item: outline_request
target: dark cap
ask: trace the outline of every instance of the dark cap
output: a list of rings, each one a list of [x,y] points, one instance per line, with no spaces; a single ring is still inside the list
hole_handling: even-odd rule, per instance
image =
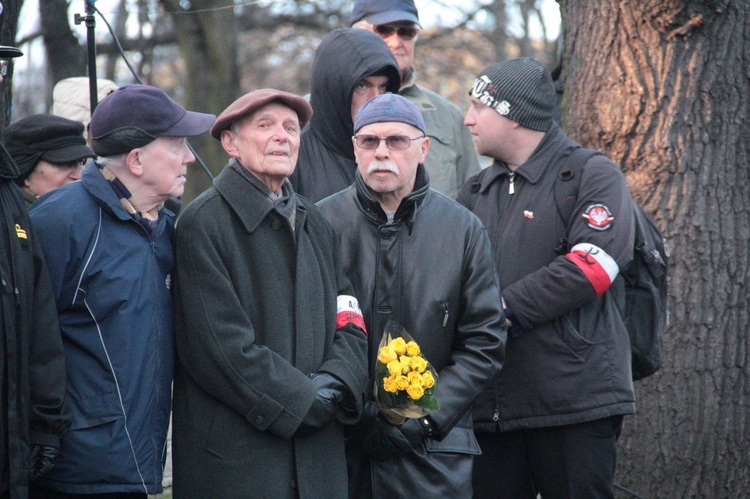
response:
[[[23,56],[23,52],[15,47],[8,46],[4,46],[0,45],[0,58],[13,58]]]
[[[424,120],[421,112],[411,101],[397,94],[387,93],[374,97],[368,101],[357,111],[354,122],[354,133],[358,132],[364,126],[372,123],[387,122],[402,122],[413,126],[417,128],[425,135],[427,134]]]
[[[248,93],[237,99],[224,110],[217,118],[210,131],[211,135],[218,140],[221,140],[221,132],[229,127],[235,122],[251,114],[262,107],[272,102],[277,101],[288,106],[297,113],[300,124],[300,127],[304,127],[309,121],[312,116],[313,111],[309,103],[303,98],[297,95],[290,93],[273,89],[259,89]]]
[[[531,58],[518,58],[497,63],[484,69],[478,76],[469,92],[470,96],[480,100],[485,105],[493,108],[501,115],[529,129],[546,132],[551,124],[557,95],[550,73],[539,61]]]
[[[97,106],[91,118],[90,127],[93,149],[98,156],[110,156],[127,153],[136,148],[143,147],[160,136],[171,137],[192,137],[206,132],[214,122],[215,115],[209,114],[187,111],[171,99],[163,90],[147,85],[134,84],[121,87],[106,96]]]
[[[351,24],[356,23],[363,19],[373,25],[379,25],[402,21],[412,22],[419,25],[418,11],[413,0],[357,0],[353,7],[351,19]]]
[[[82,123],[64,118],[47,114],[39,114],[24,118],[8,126],[3,132],[3,140],[8,151],[19,168],[20,174],[16,181],[20,182],[32,172],[40,160],[44,160],[54,163],[67,163],[92,157],[95,153],[86,145],[86,141],[83,136],[84,127]]]

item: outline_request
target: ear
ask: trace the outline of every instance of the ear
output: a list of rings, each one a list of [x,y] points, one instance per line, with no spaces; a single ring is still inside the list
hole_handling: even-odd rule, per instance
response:
[[[144,166],[142,161],[142,157],[141,148],[137,148],[130,151],[127,155],[125,159],[125,164],[128,170],[135,176],[141,176],[144,171]]]
[[[235,134],[229,130],[226,129],[221,131],[221,144],[224,149],[231,157],[235,158],[239,158],[239,153],[238,148],[235,143]]]
[[[429,149],[430,143],[430,138],[427,136],[425,136],[422,142],[421,147],[420,158],[419,163],[424,163],[425,160]]]

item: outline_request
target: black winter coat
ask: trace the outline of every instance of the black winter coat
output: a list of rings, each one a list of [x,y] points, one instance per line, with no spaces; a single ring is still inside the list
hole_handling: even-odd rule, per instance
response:
[[[621,316],[624,305],[624,284],[620,275],[600,297],[582,268],[597,262],[593,255],[606,253],[621,270],[632,260],[634,222],[630,197],[622,174],[614,164],[604,156],[595,156],[584,167],[569,232],[569,246],[596,247],[581,266],[574,262],[578,256],[556,252],[566,225],[558,213],[553,187],[564,163],[563,152],[578,146],[554,123],[529,160],[518,168],[513,175],[514,194],[510,194],[510,172],[505,163],[497,161],[489,167],[479,184],[470,178],[459,194],[458,201],[472,208],[488,229],[504,297],[513,314],[511,318],[523,331],[517,337],[510,333],[506,351],[506,362],[493,387],[478,398],[474,409],[475,429],[489,432],[572,424],[636,412],[631,378],[629,338]],[[596,221],[586,218],[591,213],[611,213],[611,219]]]
[[[59,439],[70,427],[71,415],[65,402],[66,388],[65,362],[53,292],[41,249],[29,222],[21,191],[12,181],[19,172],[6,150],[0,144],[0,285],[0,325],[3,334],[0,343],[0,369],[2,384],[0,407],[0,497],[25,498],[28,494],[28,464],[30,444],[40,444],[59,447]]]
[[[177,224],[176,241],[176,335],[177,357],[174,389],[173,446],[174,494],[184,497],[327,497],[346,497],[347,487],[342,423],[335,421],[311,436],[296,433],[317,392],[307,374],[320,371],[331,373],[342,381],[354,397],[355,406],[361,410],[366,378],[366,339],[362,330],[350,325],[337,328],[337,295],[352,295],[350,282],[343,275],[334,232],[315,206],[298,196],[295,231],[286,218],[274,210],[272,202],[242,175],[233,159],[208,189],[185,209]]]
[[[402,201],[391,224],[377,201],[371,196],[359,173],[351,187],[319,203],[322,212],[334,227],[342,246],[342,261],[360,302],[369,334],[369,365],[371,399],[377,348],[387,322],[393,320],[404,326],[421,347],[425,356],[438,372],[439,380],[435,393],[441,408],[431,416],[438,432],[421,446],[403,457],[370,462],[355,442],[347,450],[353,477],[360,483],[352,483],[355,497],[471,497],[471,457],[480,451],[471,429],[471,403],[503,365],[506,332],[488,239],[478,219],[451,199],[429,188],[425,169],[420,164],[414,191]]]
[[[296,192],[314,202],[346,188],[353,183],[356,169],[352,140],[353,122],[351,115],[352,94],[357,83],[366,77],[378,73],[388,76],[388,92],[397,93],[400,85],[400,75],[397,63],[390,50],[379,36],[367,30],[355,28],[334,30],[325,36],[317,49],[312,69],[310,103],[314,112],[312,119],[302,132],[299,156],[295,171],[290,178]]]

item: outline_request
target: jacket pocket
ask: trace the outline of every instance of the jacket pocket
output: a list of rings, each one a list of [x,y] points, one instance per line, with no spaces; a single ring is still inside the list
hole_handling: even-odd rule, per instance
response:
[[[569,314],[565,314],[555,322],[556,327],[564,344],[574,355],[584,361],[594,343],[583,336],[574,325]]]
[[[104,424],[124,417],[117,392],[112,392],[83,399],[70,398],[70,404],[73,417],[72,425],[70,429],[74,430],[92,427]]]
[[[472,455],[480,455],[481,451],[478,443],[475,437],[473,430],[467,428],[455,427],[440,441],[430,438],[426,440],[426,448],[428,452],[435,453],[456,453]]]

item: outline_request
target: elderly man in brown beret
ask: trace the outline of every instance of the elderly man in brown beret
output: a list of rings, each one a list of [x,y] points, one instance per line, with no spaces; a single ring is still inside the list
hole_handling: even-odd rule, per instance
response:
[[[342,424],[353,423],[360,417],[366,381],[366,334],[360,308],[342,271],[335,234],[313,203],[295,194],[287,178],[295,169],[300,141],[300,131],[313,114],[309,104],[300,96],[266,88],[245,94],[221,113],[210,131],[232,158],[211,186],[183,211],[176,234],[176,266],[177,358],[174,388],[173,438],[174,495],[189,497],[347,497],[347,481]]]

